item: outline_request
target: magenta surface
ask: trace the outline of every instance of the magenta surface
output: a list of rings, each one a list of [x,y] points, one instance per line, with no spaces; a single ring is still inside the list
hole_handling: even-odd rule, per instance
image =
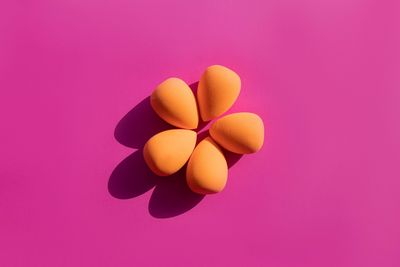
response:
[[[0,9],[0,266],[309,266],[400,266],[400,180],[400,10],[399,1],[365,0],[204,1],[50,0],[28,1],[1,1]],[[205,68],[213,64],[222,64],[234,69],[242,78],[242,92],[232,111],[253,111],[263,118],[267,131],[266,142],[260,153],[230,159],[229,181],[223,193],[201,198],[186,191],[181,174],[159,180],[149,174],[140,155],[140,148],[150,135],[166,127],[151,111],[146,100],[155,86],[167,77],[178,76],[190,84],[196,82]]]

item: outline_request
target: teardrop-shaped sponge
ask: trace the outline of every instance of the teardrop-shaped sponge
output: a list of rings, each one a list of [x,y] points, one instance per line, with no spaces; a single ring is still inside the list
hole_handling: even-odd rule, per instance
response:
[[[203,121],[209,121],[221,115],[229,109],[233,105],[240,93],[241,83],[240,77],[233,71],[223,66],[218,65],[214,65],[207,68],[200,79],[197,92],[197,96],[199,107],[201,117]]]
[[[178,78],[169,78],[158,85],[152,94],[150,99],[153,110],[163,119],[167,122],[177,127],[187,129],[195,129],[198,125],[198,114],[195,96],[189,86],[182,80]]]
[[[221,150],[215,142],[209,137],[206,138],[197,145],[190,158],[187,166],[186,175],[186,180],[189,187],[193,192],[200,194],[210,194],[220,192],[226,185],[228,174],[228,169],[226,160]]]
[[[210,135],[216,142],[224,148],[232,152],[240,154],[245,154],[254,153],[261,149],[264,141],[264,125],[262,119],[257,115],[253,113],[243,112],[235,113],[222,117],[213,124],[210,129]]]
[[[171,130],[167,130],[159,133],[150,138],[146,143],[143,150],[143,154],[145,161],[150,169],[156,174],[160,176],[165,176],[173,174],[183,167],[189,158],[195,148],[197,136],[195,131],[183,129],[173,129]]]

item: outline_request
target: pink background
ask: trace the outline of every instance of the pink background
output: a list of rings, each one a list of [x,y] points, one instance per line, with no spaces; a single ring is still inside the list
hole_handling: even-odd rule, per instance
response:
[[[399,166],[400,154],[400,10],[399,1],[367,0],[177,1],[88,0],[32,1],[1,1],[0,10],[0,266],[328,266],[400,266],[400,170]],[[199,198],[187,191],[181,173],[169,178],[158,180],[147,171],[140,156],[140,148],[150,135],[165,127],[151,111],[145,99],[159,82],[170,76],[178,76],[190,83],[196,82],[207,65],[222,64],[236,70],[242,78],[243,88],[239,99],[231,111],[250,111],[258,113],[264,120],[267,131],[266,144],[259,153],[238,158],[230,157],[230,176],[226,189],[220,194]]]

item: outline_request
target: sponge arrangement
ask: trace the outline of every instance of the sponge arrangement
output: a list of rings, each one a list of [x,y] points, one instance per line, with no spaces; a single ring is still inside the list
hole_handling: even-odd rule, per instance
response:
[[[144,159],[151,171],[160,176],[167,176],[179,171],[187,162],[186,180],[189,187],[193,192],[201,194],[210,194],[222,191],[226,184],[228,176],[228,165],[221,147],[229,151],[240,154],[254,153],[260,150],[264,141],[264,127],[262,119],[254,113],[244,112],[230,114],[217,119],[210,127],[209,131],[210,135],[196,145],[197,133],[193,130],[198,127],[199,120],[208,121],[218,118],[232,106],[239,95],[241,88],[241,81],[239,76],[233,71],[221,65],[214,65],[207,68],[199,81],[197,92],[197,100],[190,87],[182,80],[178,78],[170,78],[164,81],[155,88],[150,99],[153,110],[164,120],[179,129],[166,130],[155,135],[146,142],[143,151]]]

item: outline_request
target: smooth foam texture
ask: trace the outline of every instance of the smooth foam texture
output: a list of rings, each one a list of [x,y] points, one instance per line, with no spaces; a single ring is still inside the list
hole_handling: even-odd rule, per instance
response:
[[[226,185],[228,174],[228,169],[226,160],[221,150],[215,142],[209,137],[207,137],[198,144],[194,150],[188,162],[186,173],[186,180],[189,187],[193,192],[201,194],[209,194],[221,192]]]
[[[240,154],[245,154],[254,153],[260,150],[264,142],[264,125],[262,120],[257,114],[246,112],[239,112],[241,113],[236,113],[225,116],[216,121],[211,127],[209,132],[212,138],[220,145],[224,148],[232,152]]]
[[[198,114],[195,96],[189,86],[182,80],[178,78],[169,78],[156,87],[151,96],[151,105],[154,111],[163,119],[170,124],[180,128],[189,129],[195,129],[198,125]]]
[[[218,65],[214,65],[207,68],[200,79],[197,92],[197,98],[201,117],[203,121],[209,121],[221,115],[229,109],[233,105],[240,93],[241,83],[240,77],[233,71],[223,66]]]
[[[173,174],[183,167],[189,158],[196,144],[197,136],[195,131],[183,129],[173,129],[171,130],[167,130],[159,133],[150,138],[145,145],[143,150],[143,154],[145,161],[150,169],[156,174],[160,176],[167,176]]]

